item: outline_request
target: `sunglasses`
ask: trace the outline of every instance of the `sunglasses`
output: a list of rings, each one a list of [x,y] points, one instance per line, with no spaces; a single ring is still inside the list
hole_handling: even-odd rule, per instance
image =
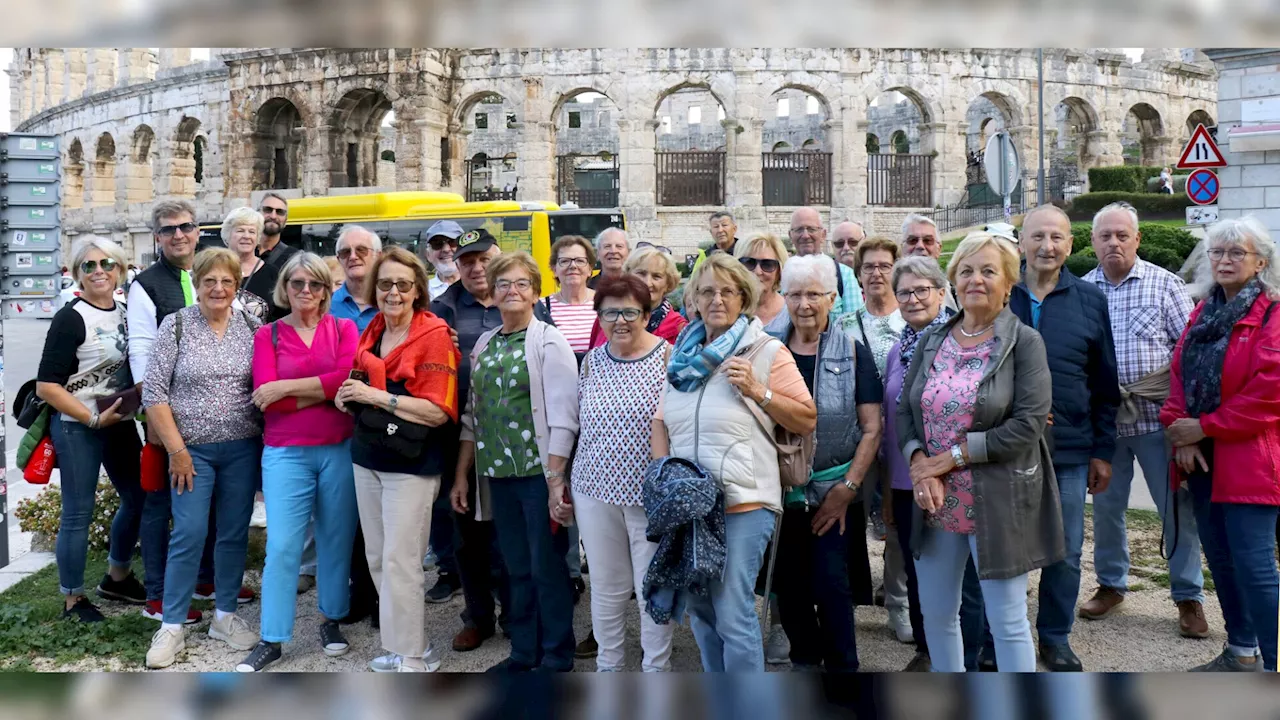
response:
[[[740,259],[741,264],[749,271],[754,272],[758,267],[768,273],[778,272],[780,268],[780,261],[773,259],[761,259],[749,257],[745,257]]]
[[[294,279],[289,281],[289,287],[295,292],[301,293],[304,289],[309,289],[312,294],[318,294],[324,290],[325,284],[319,281],[312,280],[310,281],[299,279]]]
[[[279,208],[263,207],[260,212],[264,215],[276,215],[282,217],[286,217],[288,212],[286,208]]]
[[[191,234],[197,230],[198,226],[192,222],[189,222],[176,225],[167,225],[159,227],[156,234],[161,237],[168,238],[172,237],[179,231],[185,235]]]
[[[393,287],[402,294],[406,294],[415,288],[415,282],[407,280],[394,281],[387,279],[377,281],[376,286],[379,291],[386,292],[390,292]]]
[[[673,251],[669,247],[658,245],[645,241],[641,241],[636,243],[636,249],[638,250],[642,248],[653,248],[666,255],[672,255]]]
[[[113,259],[107,258],[100,261],[96,260],[88,260],[81,263],[79,267],[82,275],[88,275],[93,273],[100,267],[105,272],[111,272],[119,267],[119,263]]]
[[[859,244],[860,240],[850,239],[838,239],[832,241],[832,245],[837,249],[844,249],[847,244],[850,248],[854,248]]]
[[[429,246],[434,250],[438,251],[442,249],[446,244],[451,245],[456,249],[459,245],[458,241],[442,236],[438,236],[431,238],[428,242]]]
[[[358,246],[360,247],[349,248],[345,247],[337,252],[338,259],[344,261],[350,259],[353,254],[360,258],[366,258],[372,254],[372,250],[370,247]]]

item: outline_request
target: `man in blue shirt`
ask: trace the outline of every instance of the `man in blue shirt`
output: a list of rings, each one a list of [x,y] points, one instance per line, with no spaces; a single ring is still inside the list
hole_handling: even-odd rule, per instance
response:
[[[362,334],[378,311],[376,306],[364,304],[365,293],[370,280],[369,273],[382,250],[382,243],[378,235],[358,225],[346,225],[339,236],[336,245],[336,253],[344,274],[344,283],[332,296],[331,313],[337,317],[353,320]]]
[[[1011,291],[1010,310],[1043,335],[1052,379],[1053,398],[1049,439],[1059,490],[1067,553],[1065,559],[1045,568],[1041,574],[1037,626],[1042,660],[1051,671],[1081,671],[1081,663],[1068,643],[1079,592],[1086,494],[1102,493],[1110,482],[1116,445],[1116,415],[1120,402],[1115,351],[1107,300],[1098,288],[1075,277],[1064,265],[1072,250],[1071,222],[1061,209],[1047,204],[1026,214],[1019,243],[1024,256],[1024,278]]]

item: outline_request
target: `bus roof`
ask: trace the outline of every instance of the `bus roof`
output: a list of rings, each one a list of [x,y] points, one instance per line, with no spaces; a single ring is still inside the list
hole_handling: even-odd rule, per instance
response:
[[[457,193],[414,191],[329,196],[302,198],[289,201],[289,224],[346,220],[373,219],[385,219],[405,216],[412,209],[427,209],[433,206],[463,204],[464,198]]]
[[[500,201],[461,202],[453,203],[425,204],[409,208],[403,217],[435,217],[498,214],[545,211],[557,211],[559,206],[551,202]]]

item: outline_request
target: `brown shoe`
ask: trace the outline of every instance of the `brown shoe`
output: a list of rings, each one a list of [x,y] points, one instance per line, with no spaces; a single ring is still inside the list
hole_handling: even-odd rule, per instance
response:
[[[1115,589],[1107,587],[1100,587],[1091,599],[1082,605],[1078,611],[1078,617],[1089,620],[1100,620],[1108,615],[1124,601],[1124,596]]]
[[[1177,602],[1179,614],[1179,629],[1182,636],[1190,638],[1206,638],[1209,634],[1209,629],[1202,605],[1199,601],[1188,600]]]
[[[454,638],[452,642],[452,647],[455,652],[466,652],[475,650],[481,647],[485,640],[491,638],[494,634],[493,629],[485,633],[478,628],[468,625],[463,628]]]

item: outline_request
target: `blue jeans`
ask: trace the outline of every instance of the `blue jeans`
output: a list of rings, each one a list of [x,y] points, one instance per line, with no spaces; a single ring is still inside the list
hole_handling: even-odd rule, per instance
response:
[[[317,582],[320,613],[327,619],[337,620],[345,617],[349,612],[351,551],[358,515],[349,440],[335,445],[313,446],[265,447],[262,454],[262,480],[268,520],[266,562],[262,583],[261,638],[268,642],[288,642],[292,640],[297,601],[297,583],[305,530],[314,512]]]
[[[197,580],[196,576],[209,530],[210,513],[216,513],[216,541],[214,549],[214,581],[217,610],[228,613],[235,612],[246,563],[249,520],[261,473],[261,439],[255,438],[187,446],[196,474],[191,491],[180,494],[173,488],[171,502],[173,520],[164,590],[164,623],[180,624],[185,621]]]
[[[1094,562],[1099,586],[1113,588],[1122,594],[1127,591],[1130,559],[1125,522],[1125,512],[1128,507],[1135,459],[1140,464],[1149,489],[1163,523],[1166,542],[1174,544],[1172,556],[1168,562],[1172,597],[1175,602],[1190,600],[1203,601],[1203,577],[1200,560],[1201,553],[1196,521],[1189,493],[1182,489],[1173,494],[1169,486],[1168,468],[1170,457],[1166,450],[1163,430],[1150,434],[1117,438],[1117,447],[1112,466],[1113,476],[1107,491],[1093,496]],[[1177,529],[1173,517],[1175,503],[1177,510]]]
[[[1223,614],[1230,648],[1237,655],[1250,656],[1260,647],[1265,669],[1274,673],[1277,667],[1277,620],[1280,584],[1280,574],[1277,570],[1275,536],[1278,508],[1274,506],[1211,502],[1212,482],[1206,473],[1196,473],[1188,481],[1207,559]]]
[[[537,476],[491,479],[490,483],[495,529],[509,576],[510,607],[504,609],[508,619],[507,631],[511,639],[511,659],[522,665],[558,671],[572,670],[574,662],[575,639],[573,628],[573,606],[569,579],[565,562],[567,532],[562,528],[552,535],[548,503],[549,498],[545,477]]]
[[[837,524],[821,536],[814,536],[811,526],[816,508],[811,512],[801,508],[787,508],[782,517],[783,528],[780,536],[773,589],[777,597],[781,623],[791,643],[790,659],[794,665],[816,666],[824,665],[827,672],[857,672],[859,665],[847,564],[848,544]],[[862,512],[861,508],[851,507],[845,513]]]
[[[83,595],[89,531],[95,504],[100,468],[104,467],[120,499],[120,505],[113,518],[110,529],[108,562],[113,567],[128,571],[139,537],[146,496],[140,485],[140,443],[135,423],[129,419],[104,429],[94,430],[76,421],[64,421],[56,410],[50,421],[50,430],[60,471],[62,496],[62,515],[56,545],[60,592],[66,595]]]
[[[1039,607],[1036,625],[1040,644],[1053,646],[1066,645],[1073,626],[1081,578],[1080,565],[1084,532],[1084,508],[1088,485],[1088,464],[1054,465],[1059,488],[1066,549],[1066,558],[1042,569],[1039,590]]]
[[[765,549],[772,537],[776,520],[775,514],[765,508],[752,511],[726,514],[726,557],[723,579],[711,582],[709,598],[690,594],[687,604],[691,627],[700,650],[704,672],[764,672],[764,658],[760,622],[755,611],[755,584],[764,560]]]
[[[978,572],[976,540],[975,536],[930,529],[924,535],[920,556],[916,563],[921,607],[934,672],[961,672],[966,669],[959,617],[963,580],[967,559],[971,557]],[[992,631],[997,662],[1003,672],[1035,672],[1036,659],[1027,612],[1026,592],[1028,576],[1024,574],[1013,578],[998,580],[979,580],[987,619]]]

